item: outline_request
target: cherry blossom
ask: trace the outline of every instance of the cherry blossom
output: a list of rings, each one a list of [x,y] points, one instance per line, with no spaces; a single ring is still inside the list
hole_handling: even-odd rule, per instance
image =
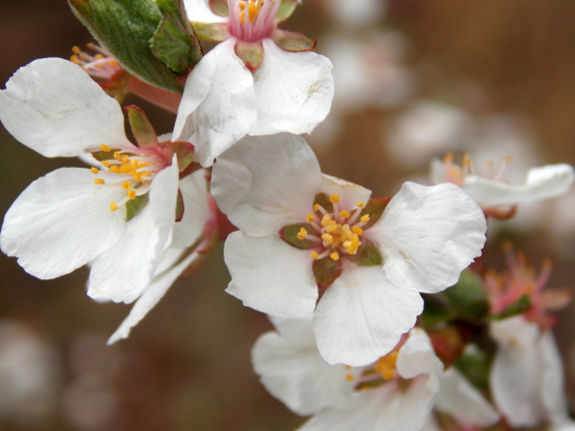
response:
[[[254,367],[267,389],[295,412],[302,415],[315,414],[299,431],[346,431],[352,429],[371,431],[419,431],[424,427],[433,404],[433,400],[439,389],[443,375],[443,364],[436,356],[428,336],[422,329],[413,328],[389,354],[363,367],[352,367],[341,365],[330,365],[322,359],[316,347],[309,319],[296,320],[272,319],[278,331],[265,333],[256,343],[252,352]]]
[[[188,15],[199,35],[223,42],[210,51],[196,66],[188,76],[174,131],[176,139],[195,143],[198,161],[204,166],[211,166],[215,158],[245,135],[267,135],[285,131],[298,134],[311,132],[328,114],[334,92],[330,61],[325,57],[309,51],[314,46],[313,42],[301,35],[277,29],[277,22],[288,16],[295,6],[296,1],[262,0],[230,0],[226,2],[210,2],[217,5],[221,14],[229,13],[227,18],[213,13],[205,0],[187,0],[185,3]]]
[[[479,254],[485,240],[485,220],[478,206],[457,187],[447,184],[428,188],[408,181],[392,199],[370,199],[371,192],[363,187],[321,173],[317,159],[303,138],[288,133],[264,137],[246,137],[218,159],[213,171],[212,192],[220,208],[240,230],[231,234],[226,241],[224,257],[233,278],[226,291],[241,299],[245,305],[275,316],[299,319],[314,313],[313,326],[320,353],[330,363],[344,363],[355,366],[370,363],[389,352],[398,342],[400,336],[412,327],[423,306],[420,292],[436,293],[455,283],[460,273]]]

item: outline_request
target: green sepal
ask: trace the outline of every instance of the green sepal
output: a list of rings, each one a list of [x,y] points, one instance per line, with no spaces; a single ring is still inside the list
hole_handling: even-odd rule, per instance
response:
[[[120,150],[118,149],[112,149],[109,151],[96,151],[91,153],[91,154],[96,160],[102,162],[100,161],[110,160],[114,159],[114,153]]]
[[[276,45],[285,51],[292,52],[301,52],[310,51],[314,49],[316,45],[316,41],[308,38],[302,34],[278,29],[273,32],[271,39],[276,43]]]
[[[298,223],[290,225],[284,226],[280,231],[280,237],[289,244],[297,248],[302,249],[310,249],[318,244],[306,239],[300,240],[297,235],[303,227],[308,233],[316,230],[308,223]]]
[[[126,88],[130,81],[134,76],[124,69],[120,69],[115,73],[113,74],[107,82],[102,82],[98,83],[103,90],[109,95],[113,97],[122,97],[130,91]]]
[[[278,22],[282,21],[290,17],[295,10],[296,6],[297,6],[298,2],[297,0],[281,0],[281,2],[275,17],[275,21]]]
[[[126,204],[126,222],[130,221],[134,217],[139,214],[148,203],[149,199],[148,193],[138,196],[134,200],[129,200]]]
[[[203,55],[201,47],[187,18],[182,0],[156,0],[156,4],[163,13],[163,18],[161,22],[150,41],[150,47],[154,55],[159,59],[173,72],[179,76],[185,75],[191,67],[199,62]]]
[[[488,380],[489,372],[489,358],[483,351],[478,348],[469,349],[468,347],[463,353],[454,363],[454,366],[477,388],[483,390],[487,390],[489,386]]]
[[[329,257],[325,257],[318,260],[314,260],[312,266],[314,277],[319,288],[321,289],[329,287],[342,273],[342,266],[341,259],[334,260]]]
[[[373,242],[365,238],[362,238],[362,244],[358,251],[355,255],[346,255],[350,261],[360,266],[380,266],[384,263],[381,255],[378,249]]]
[[[313,204],[318,204],[325,209],[327,213],[333,213],[333,205],[331,201],[330,200],[328,195],[324,193],[320,193],[315,196]]]
[[[489,313],[489,304],[486,289],[480,277],[470,270],[465,269],[461,274],[457,283],[445,290],[442,294],[450,303],[452,308],[461,320],[478,321],[484,318]]]
[[[176,154],[177,159],[178,163],[179,172],[182,172],[188,168],[193,161],[194,153],[194,146],[188,142],[180,141],[172,142],[166,144],[162,144],[162,146],[166,152],[172,156]]]
[[[252,72],[257,69],[263,59],[264,53],[263,46],[261,41],[252,43],[237,41],[235,45],[234,50],[236,54],[242,61],[248,69]]]
[[[171,70],[158,58],[154,55],[150,47],[150,41],[163,20],[163,16],[159,8],[153,0],[68,0],[75,14],[90,31],[96,40],[111,53],[116,60],[127,70],[149,84],[178,93],[183,93],[182,87],[178,81],[178,75]]]
[[[228,27],[225,23],[211,23],[191,22],[193,28],[200,40],[209,41],[220,42],[228,39],[230,35]]]
[[[530,299],[528,295],[524,294],[516,301],[512,304],[507,307],[500,313],[496,315],[492,315],[488,317],[488,321],[498,321],[502,320],[518,315],[522,314],[526,312],[531,308],[532,304]]]
[[[369,216],[369,221],[365,225],[361,226],[364,231],[374,225],[381,217],[383,213],[391,198],[371,198],[366,205],[362,210],[360,214],[360,218],[366,214],[370,215]]]
[[[178,188],[177,200],[176,203],[175,216],[175,220],[176,222],[180,222],[183,218],[184,213],[185,209],[183,197],[183,195],[180,188]]]
[[[224,17],[229,17],[230,13],[229,9],[228,2],[227,0],[209,0],[209,6],[213,13],[219,16]],[[193,17],[189,18],[193,21]]]
[[[157,136],[154,129],[148,119],[143,110],[133,105],[124,107],[128,113],[128,118],[132,132],[140,148],[150,148],[157,147],[158,143]]]

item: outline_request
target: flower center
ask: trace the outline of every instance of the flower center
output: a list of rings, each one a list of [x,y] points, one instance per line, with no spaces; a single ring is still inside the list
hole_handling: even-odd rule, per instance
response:
[[[91,76],[95,78],[105,79],[109,79],[121,68],[117,62],[108,51],[101,47],[92,43],[87,44],[88,49],[98,52],[94,55],[90,55],[89,53],[82,51],[76,45],[71,49],[74,53],[69,60],[80,66]]]
[[[383,357],[382,357],[372,364],[361,368],[363,369],[358,373],[348,373],[345,377],[348,382],[355,382],[355,390],[371,390],[379,387],[397,376],[397,361],[399,350],[399,346]],[[351,367],[346,366],[347,370],[351,370]]]
[[[135,153],[125,150],[113,150],[108,146],[102,143],[101,148],[101,152],[93,153],[93,156],[107,169],[101,171],[95,167],[91,168],[92,173],[103,176],[94,179],[94,184],[121,187],[126,191],[126,197],[118,202],[112,202],[110,205],[110,211],[115,211],[129,201],[134,200],[139,196],[145,195],[149,190],[153,177],[168,164],[164,157],[154,152],[146,153]]]
[[[306,219],[312,227],[311,232],[302,227],[297,235],[298,239],[303,240],[309,240],[317,243],[317,249],[310,252],[311,257],[317,260],[328,256],[333,260],[338,260],[345,255],[355,255],[362,243],[360,239],[363,232],[362,228],[370,219],[369,215],[365,214],[360,217],[361,210],[365,207],[365,202],[357,202],[354,208],[350,211],[339,209],[340,196],[336,194],[332,194],[329,199],[333,207],[333,211],[329,212],[320,204],[316,203],[313,208],[313,213],[308,214]]]
[[[455,155],[452,153],[448,153],[443,157],[445,182],[456,184],[461,187],[465,178],[470,175],[476,175],[472,162],[468,154],[464,153],[461,157],[461,161],[460,165],[455,163]],[[511,160],[511,156],[505,156],[501,165],[497,171],[494,171],[494,163],[490,159],[486,164],[486,171],[483,177],[498,182],[502,182],[505,176],[505,172]]]
[[[245,42],[255,42],[270,36],[276,26],[274,19],[280,5],[280,0],[228,0],[230,13],[229,30],[231,35]]]

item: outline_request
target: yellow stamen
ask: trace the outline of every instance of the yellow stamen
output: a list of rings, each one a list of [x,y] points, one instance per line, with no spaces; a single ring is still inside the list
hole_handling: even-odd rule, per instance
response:
[[[307,221],[311,223],[315,221],[316,217],[314,216],[316,215],[310,214],[309,213],[306,219]]]
[[[366,214],[362,216],[360,220],[361,220],[362,223],[367,223],[370,219],[370,218],[369,214]]]
[[[443,161],[446,163],[453,163],[455,157],[453,153],[452,152],[447,152],[443,158]]]
[[[101,185],[105,184],[105,183],[104,179],[99,178],[95,178],[97,179],[94,179],[94,184]]]
[[[350,382],[354,380],[355,378],[356,377],[352,374],[346,374],[345,379],[346,377],[346,380]]]
[[[240,21],[243,25],[245,22],[245,11],[241,11],[239,16],[240,20]]]
[[[104,144],[101,144],[100,147],[102,151],[107,152],[111,151],[111,149],[108,145]]]
[[[331,235],[327,233],[324,233],[321,238],[325,241],[326,245],[331,245],[334,241],[334,237]]]
[[[332,194],[329,199],[331,203],[338,204],[340,200],[340,196],[336,194]]]
[[[88,42],[86,46],[90,49],[92,50],[94,49],[94,45],[91,41],[89,44]]]
[[[244,10],[246,6],[244,2],[240,1],[242,2],[239,2],[239,9],[243,11]]]
[[[93,167],[90,170],[92,173],[97,174],[99,173],[99,170],[97,168]]]
[[[319,254],[317,252],[313,251],[309,253],[311,254],[310,255],[314,260],[318,258],[319,256]]]
[[[70,57],[70,61],[78,65],[80,64],[79,60],[77,55],[73,55]]]
[[[123,163],[127,163],[129,160],[129,156],[127,155],[123,155],[120,157],[120,161]]]
[[[304,228],[302,227],[298,233],[297,235],[298,239],[303,240],[305,239],[308,233],[308,231]]]
[[[358,226],[354,226],[352,230],[353,230],[353,232],[357,235],[361,235],[363,232],[363,230]]]
[[[120,171],[125,174],[129,173],[132,171],[132,167],[130,163],[123,163],[120,167]]]
[[[339,260],[339,254],[336,252],[334,252],[330,254],[330,258],[333,260]]]
[[[120,160],[121,154],[119,151],[115,151],[117,152],[114,152],[113,156],[116,160]]]
[[[350,213],[347,211],[344,210],[340,211],[339,215],[344,218],[346,218],[350,217]]]
[[[114,165],[113,165],[109,167],[110,171],[114,172],[112,173],[117,173],[117,174],[121,173],[120,168],[120,166]]]
[[[257,16],[259,12],[259,9],[254,3],[250,2],[248,7],[249,17],[250,22],[253,22]]]
[[[113,201],[110,205],[110,211],[112,211],[112,212],[117,210],[118,208],[117,204],[114,202]]]
[[[386,380],[393,378],[396,374],[396,364],[399,351],[395,350],[383,357],[378,360],[375,365],[375,370]]]
[[[136,196],[136,191],[134,190],[130,190],[127,194],[128,198],[132,200],[136,198],[137,194]]]
[[[365,205],[365,203],[361,201],[357,201],[359,202],[356,202],[356,207],[361,208],[363,208]]]
[[[101,162],[104,167],[108,167],[109,168],[111,164],[109,161],[103,161]]]
[[[320,207],[320,205],[318,204],[314,204],[313,208],[314,212],[318,212]]]
[[[105,57],[101,54],[97,54],[93,57],[96,59],[100,60],[104,58]]]
[[[73,49],[72,50],[75,54],[79,54],[81,52],[79,48],[80,47],[75,46],[71,48]]]
[[[131,187],[131,183],[130,181],[126,181],[122,183],[122,188],[125,190],[129,190]]]

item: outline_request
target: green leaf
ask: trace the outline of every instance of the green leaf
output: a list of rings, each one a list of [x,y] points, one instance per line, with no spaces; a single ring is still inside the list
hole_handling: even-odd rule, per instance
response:
[[[483,351],[473,345],[468,345],[475,348],[467,348],[461,356],[455,361],[454,365],[473,385],[479,389],[486,390],[488,389],[489,359]]]
[[[461,274],[458,282],[453,286],[445,290],[442,294],[449,301],[452,308],[459,318],[466,320],[476,321],[485,317],[489,311],[489,304],[485,287],[480,277],[470,270],[464,270]]]
[[[528,295],[524,294],[515,302],[509,306],[505,308],[502,312],[496,315],[489,316],[489,321],[498,321],[506,319],[527,312],[531,308],[532,304],[530,299]]]
[[[157,136],[145,113],[138,107],[132,105],[125,107],[128,113],[128,117],[133,134],[140,148],[152,148],[158,146]]]
[[[308,233],[315,232],[315,230],[310,223],[297,223],[290,225],[284,226],[280,231],[280,237],[289,244],[297,248],[302,249],[309,249],[318,244],[306,239],[300,240],[297,236],[301,229],[305,229]]]
[[[297,0],[281,0],[281,2],[277,12],[275,18],[277,22],[282,21],[288,18],[294,12],[298,2]]]
[[[454,311],[447,300],[439,294],[422,294],[424,301],[424,309],[421,315],[425,328],[431,328],[441,323],[448,322],[456,318],[456,315]]]
[[[237,56],[242,60],[245,65],[250,71],[254,71],[260,64],[263,59],[264,53],[263,46],[261,41],[252,43],[237,41],[235,45],[234,50]]]
[[[114,153],[120,150],[118,149],[112,149],[109,151],[100,151],[92,152],[91,155],[98,161],[113,160],[114,158]]]
[[[175,216],[175,220],[176,222],[180,222],[183,218],[184,212],[185,210],[183,196],[181,189],[178,188],[177,200],[176,205]]]
[[[318,260],[314,260],[312,266],[313,273],[318,286],[321,289],[329,287],[341,274],[342,270],[342,266],[341,259],[334,260],[329,257],[325,257]]]
[[[369,220],[362,228],[364,231],[372,226],[379,220],[383,213],[391,198],[371,198],[361,212],[360,217],[364,216],[365,214],[369,214]]]
[[[163,19],[150,41],[150,46],[154,55],[162,61],[171,71],[180,76],[186,74],[191,67],[199,62],[203,55],[201,47],[195,36],[191,25],[187,18],[182,0],[156,0],[156,4],[163,13]]]
[[[309,51],[314,49],[316,45],[316,41],[310,39],[303,35],[299,33],[286,31],[277,29],[273,32],[272,36],[272,40],[282,49],[286,51],[293,52],[300,52]]]
[[[325,209],[327,213],[333,213],[333,205],[331,201],[330,200],[328,195],[324,193],[320,193],[315,196],[314,201],[314,205],[318,204]]]
[[[349,260],[360,266],[381,266],[383,262],[381,255],[377,247],[369,240],[365,238],[362,238],[362,244],[358,251],[355,255],[346,255]]]
[[[154,55],[150,46],[150,41],[163,20],[163,14],[153,0],[68,0],[75,14],[90,31],[96,40],[111,53],[114,57],[124,68],[144,81],[155,86],[178,93],[182,93],[182,87],[178,81],[178,75],[171,70],[158,58]]]
[[[141,212],[143,208],[148,204],[149,198],[148,193],[141,195],[132,200],[129,200],[126,204],[126,222],[130,221],[133,218]]]
[[[191,23],[196,34],[201,40],[210,41],[220,42],[228,39],[230,35],[227,24],[223,23],[209,23],[193,22]]]

